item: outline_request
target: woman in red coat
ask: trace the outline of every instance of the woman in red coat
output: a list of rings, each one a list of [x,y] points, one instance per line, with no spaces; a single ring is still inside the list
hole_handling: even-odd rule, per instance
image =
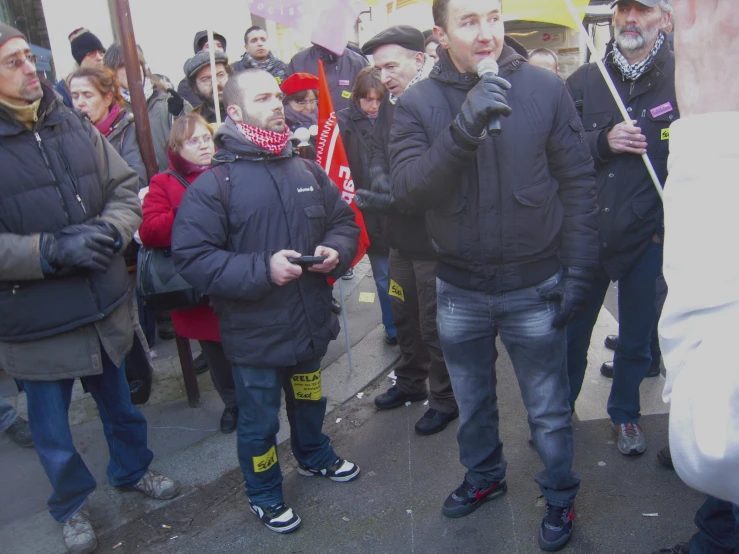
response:
[[[220,340],[218,319],[210,305],[204,304],[196,307],[171,312],[175,332],[182,337],[199,340],[204,357],[208,364],[213,382],[225,405],[220,424],[221,431],[228,434],[236,429],[238,412],[231,367],[224,354]],[[203,117],[196,113],[190,113],[176,120],[172,126],[167,146],[170,165],[168,170],[178,174],[188,183],[193,183],[199,175],[210,168],[215,147],[212,138],[213,132]],[[177,210],[187,188],[175,177],[165,172],[153,177],[143,203],[143,222],[139,230],[141,241],[146,247],[170,247],[172,228]]]

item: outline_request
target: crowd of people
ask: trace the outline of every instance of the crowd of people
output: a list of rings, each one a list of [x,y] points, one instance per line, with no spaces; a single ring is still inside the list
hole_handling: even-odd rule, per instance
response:
[[[36,75],[35,60],[23,32],[0,23],[0,162],[3,166],[0,247],[0,365],[27,394],[28,422],[0,397],[0,429],[21,446],[34,446],[54,491],[47,504],[71,553],[93,552],[98,544],[87,503],[96,483],[73,444],[68,417],[73,381],[79,377],[97,404],[111,456],[107,476],[111,486],[166,500],[179,494],[177,481],[152,470],[146,420],[132,402],[126,369],[135,343],[146,352],[155,340],[153,325],[171,320],[174,334],[200,342],[202,370],[208,370],[224,406],[219,426],[224,433],[237,432],[237,449],[250,509],[272,532],[291,533],[301,525],[299,514],[285,503],[276,440],[283,392],[298,474],[343,483],[359,478],[360,466],[338,455],[322,428],[327,406],[321,383],[321,360],[340,330],[330,281],[349,275],[361,232],[350,207],[315,160],[319,94],[318,63],[321,59],[370,242],[367,252],[379,298],[386,344],[401,348],[395,384],[373,400],[381,411],[428,399],[428,408],[414,429],[421,436],[439,433],[459,417],[457,437],[464,478],[441,504],[445,517],[461,518],[507,492],[506,463],[500,438],[495,369],[498,336],[510,355],[528,417],[530,439],[545,468],[535,477],[546,505],[537,538],[543,551],[558,551],[571,540],[580,477],[574,469],[573,415],[585,374],[592,332],[610,283],[618,283],[619,333],[605,340],[616,356],[600,372],[613,380],[607,408],[621,455],[644,455],[648,443],[640,421],[639,386],[644,378],[660,375],[659,318],[667,295],[662,327],[666,362],[689,374],[679,358],[682,316],[701,308],[682,301],[689,280],[676,270],[677,300],[668,294],[663,269],[666,210],[657,187],[667,181],[672,128],[681,116],[702,114],[676,80],[672,0],[614,0],[613,35],[602,62],[631,120],[626,122],[596,63],[586,63],[563,81],[556,52],[544,48],[529,52],[504,32],[501,1],[433,0],[434,32],[403,25],[387,28],[358,48],[336,49],[317,37],[287,64],[272,55],[266,30],[252,26],[244,32],[244,57],[230,64],[224,35],[198,32],[177,89],[167,77],[152,73],[140,48],[138,58],[158,172],[148,176],[136,132],[122,45],[106,47],[84,27],[68,35],[78,68],[54,86]],[[167,249],[179,274],[208,301],[162,315],[132,294],[137,241],[147,249]],[[695,518],[700,531],[690,540],[660,553],[734,552],[738,538],[739,508],[704,474],[702,489],[712,493]],[[663,465],[687,464],[689,440],[675,452],[663,444],[658,456]],[[672,377],[673,402],[685,400],[685,385]],[[696,13],[695,0],[675,0],[685,16]],[[478,76],[478,67],[492,58],[499,70]],[[646,153],[655,169],[651,175],[641,156]]]

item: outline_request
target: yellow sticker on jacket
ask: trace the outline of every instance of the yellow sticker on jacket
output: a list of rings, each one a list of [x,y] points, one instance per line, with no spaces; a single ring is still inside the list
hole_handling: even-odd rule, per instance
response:
[[[253,457],[254,471],[258,473],[266,471],[277,463],[277,458],[275,446],[272,446],[265,455],[257,456]]]
[[[374,303],[375,299],[375,293],[369,292],[361,292],[359,296],[359,302],[370,303]]]
[[[668,128],[661,130],[661,140],[669,140],[670,138],[670,129]]]
[[[315,372],[307,374],[296,374],[291,377],[291,382],[295,399],[300,400],[320,401],[322,397],[322,387],[321,374],[320,369]]]
[[[348,99],[351,98],[351,94],[350,92],[345,90],[346,91],[342,91],[342,98]]]
[[[402,287],[393,280],[391,278],[389,285],[389,295],[395,297],[404,302],[404,292]]]

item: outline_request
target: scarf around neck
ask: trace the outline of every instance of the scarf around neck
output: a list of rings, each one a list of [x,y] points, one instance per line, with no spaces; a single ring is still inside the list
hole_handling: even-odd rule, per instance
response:
[[[289,140],[290,134],[290,129],[286,126],[285,131],[281,133],[271,131],[242,123],[237,123],[237,127],[245,138],[255,144],[259,148],[275,155],[279,155],[285,148]]]
[[[276,59],[272,53],[270,52],[265,60],[259,61],[252,57],[250,54],[246,53],[244,55],[244,60],[248,66],[255,68],[259,68],[271,73],[274,68],[276,64]]]
[[[38,121],[38,115],[41,99],[39,99],[31,104],[19,105],[14,104],[0,99],[0,106],[2,106],[9,110],[18,120],[21,123],[29,130],[33,128],[34,123]]]
[[[614,42],[612,51],[613,61],[621,73],[623,80],[635,81],[645,73],[651,66],[656,56],[663,44],[665,39],[665,34],[660,32],[656,41],[647,58],[633,65],[631,65],[620,50],[616,42]]]
[[[179,154],[172,151],[168,151],[167,156],[171,169],[185,178],[189,180],[190,178],[194,179],[205,171],[210,169],[211,165],[199,166],[185,159]]]
[[[155,92],[154,85],[148,77],[145,77],[143,84],[144,94],[146,100],[150,99]],[[125,101],[129,104],[131,104],[131,98],[130,91],[121,86],[120,91]]]
[[[293,130],[302,127],[309,128],[313,125],[317,125],[318,110],[308,113],[296,111],[288,102],[284,104],[284,109],[285,117],[288,123]]]
[[[113,129],[114,124],[121,112],[121,108],[116,104],[113,104],[110,109],[108,116],[94,125],[103,136],[108,137],[111,133]]]
[[[435,63],[433,59],[429,56],[425,54],[424,57],[424,62],[421,68],[417,74],[408,84],[405,88],[404,92],[414,85],[428,76],[433,68]],[[397,102],[398,98],[391,93],[389,93],[389,99],[390,103],[394,105]]]

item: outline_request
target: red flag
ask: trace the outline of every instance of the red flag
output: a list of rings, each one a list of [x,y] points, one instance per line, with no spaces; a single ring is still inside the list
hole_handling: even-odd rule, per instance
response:
[[[320,59],[318,63],[319,80],[318,103],[318,126],[319,130],[316,151],[316,161],[320,164],[331,179],[340,189],[342,197],[350,206],[355,213],[355,221],[360,229],[357,254],[352,262],[351,268],[363,258],[370,243],[361,211],[357,207],[354,201],[355,189],[345,150],[338,126],[322,61]]]

